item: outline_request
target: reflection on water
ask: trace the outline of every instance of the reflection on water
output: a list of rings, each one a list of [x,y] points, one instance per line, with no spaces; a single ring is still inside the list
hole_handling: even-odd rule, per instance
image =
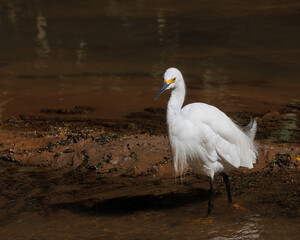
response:
[[[220,72],[214,72],[212,68],[208,69],[204,70],[202,80],[203,78],[203,88],[204,92],[203,97],[208,101],[212,101],[215,99],[219,99],[217,100],[221,101],[226,97],[227,85],[228,81],[226,76],[224,76],[224,73]]]
[[[58,98],[58,99],[61,103],[64,99],[64,98],[65,88],[64,90],[65,86],[64,83],[59,83]]]
[[[80,39],[79,44],[79,49],[77,51],[77,58],[76,62],[79,66],[83,66],[85,65],[85,61],[87,57],[87,43],[82,39]]]
[[[259,222],[259,218],[256,216],[249,218],[247,223],[243,226],[241,230],[237,231],[233,236],[232,239],[238,239],[236,240],[245,239],[258,239],[260,236]]]
[[[46,28],[47,26],[46,18],[42,15],[41,11],[39,11],[36,21],[37,32],[36,41],[37,42],[36,51],[37,56],[36,65],[37,68],[45,68],[48,66],[47,65],[46,61],[50,52],[50,48],[48,43],[47,36]]]
[[[17,23],[17,19],[15,5],[16,2],[14,1],[9,1],[7,5],[8,9],[8,18],[11,23],[15,26],[19,25]]]
[[[158,55],[158,62],[153,65],[152,70],[152,77],[161,79],[164,72],[166,68],[171,67],[175,67],[176,65],[174,60],[178,57],[177,56],[179,45],[179,37],[178,26],[176,23],[176,19],[172,24],[168,22],[165,16],[167,12],[162,8],[157,10],[157,15],[156,19],[157,25],[157,34],[159,43],[159,47],[160,51]]]
[[[166,25],[166,19],[164,17],[164,9],[159,9],[158,12],[157,16],[158,30],[159,40],[160,42],[164,42],[164,33]]]
[[[213,240],[239,240],[256,239],[260,239],[261,237],[261,233],[262,231],[260,225],[260,215],[258,214],[254,214],[256,215],[252,215],[246,216],[246,219],[242,222],[238,221],[236,224],[240,226],[240,229],[237,230],[233,233],[227,236],[225,236],[219,237],[221,236],[210,238]]]

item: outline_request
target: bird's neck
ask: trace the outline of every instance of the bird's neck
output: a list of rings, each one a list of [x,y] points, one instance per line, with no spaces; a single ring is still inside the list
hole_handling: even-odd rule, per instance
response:
[[[180,84],[179,84],[172,90],[170,98],[168,102],[167,111],[167,118],[169,123],[173,121],[174,119],[178,119],[178,117],[180,114],[181,109],[184,102],[186,92],[185,88],[185,84],[183,80]]]

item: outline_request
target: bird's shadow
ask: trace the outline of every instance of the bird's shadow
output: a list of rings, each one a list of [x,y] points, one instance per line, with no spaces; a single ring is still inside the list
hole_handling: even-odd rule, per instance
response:
[[[208,200],[209,194],[207,190],[197,189],[189,192],[183,193],[176,193],[172,192],[158,195],[147,195],[124,197],[119,197],[105,200],[101,201],[98,199],[92,198],[75,202],[63,203],[59,203],[51,205],[52,210],[67,210],[77,214],[96,215],[122,215],[131,214],[135,212],[141,211],[154,210],[165,210],[179,207],[187,205]],[[215,197],[217,197],[217,193]]]

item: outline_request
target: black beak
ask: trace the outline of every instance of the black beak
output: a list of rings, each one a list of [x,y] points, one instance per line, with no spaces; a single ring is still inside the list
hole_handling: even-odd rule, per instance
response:
[[[157,100],[157,99],[161,94],[161,93],[165,91],[165,89],[170,85],[167,83],[165,81],[162,87],[156,96],[155,100]]]

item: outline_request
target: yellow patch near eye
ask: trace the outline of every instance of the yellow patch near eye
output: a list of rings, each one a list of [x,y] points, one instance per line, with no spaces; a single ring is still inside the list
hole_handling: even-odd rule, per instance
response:
[[[166,82],[168,84],[174,83],[176,79],[177,78],[175,78],[168,80],[169,81],[165,80],[163,81]]]

